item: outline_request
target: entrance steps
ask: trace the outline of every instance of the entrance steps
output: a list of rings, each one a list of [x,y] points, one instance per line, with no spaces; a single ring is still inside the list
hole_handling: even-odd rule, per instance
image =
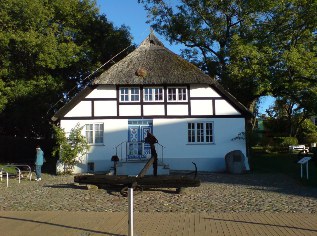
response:
[[[117,165],[117,175],[128,175],[135,176],[139,174],[144,167],[146,165],[147,161],[132,161],[128,162],[118,162]],[[170,169],[168,165],[163,163],[163,162],[158,161],[157,175],[169,175],[170,173]],[[145,174],[146,175],[153,175],[153,167],[151,166]]]

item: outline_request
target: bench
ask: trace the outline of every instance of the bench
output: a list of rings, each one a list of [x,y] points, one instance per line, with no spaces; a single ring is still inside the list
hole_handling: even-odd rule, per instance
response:
[[[292,145],[288,147],[290,148],[289,149],[290,153],[292,151],[304,151],[302,152],[307,153],[309,152],[309,148],[308,148],[304,145]]]

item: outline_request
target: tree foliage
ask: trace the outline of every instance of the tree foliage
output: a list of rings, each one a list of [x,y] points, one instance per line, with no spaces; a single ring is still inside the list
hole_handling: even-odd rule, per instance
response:
[[[131,37],[126,27],[116,28],[108,21],[104,15],[100,15],[94,1],[88,0],[1,0],[0,6],[0,121],[3,125],[1,132],[8,135],[31,136],[44,136],[48,131],[48,120],[56,108],[50,109],[59,99],[66,100],[90,82],[93,77],[84,80],[88,75],[123,49],[131,44]],[[127,51],[113,60],[117,61],[129,52]],[[68,94],[68,90],[72,90],[73,94]]]
[[[297,102],[291,99],[292,98],[281,97],[277,98],[275,102],[267,111],[271,125],[270,130],[277,134],[285,136],[293,137],[297,137],[301,141],[306,139],[306,136],[315,136],[317,129],[310,119],[314,115],[310,111],[296,103]]]
[[[210,75],[214,77],[247,107],[251,110],[256,107],[256,103],[259,97],[267,95],[292,97],[299,104],[307,106],[308,98],[316,97],[316,60],[317,51],[316,42],[317,22],[316,18],[317,6],[317,0],[265,0],[261,1],[219,0],[210,1],[204,0],[181,0],[171,6],[170,1],[144,0],[139,0],[145,7],[149,15],[149,20],[153,28],[172,42],[184,44],[187,48],[182,52],[185,57],[198,65]]]
[[[67,135],[64,130],[57,126],[53,125],[53,128],[56,139],[56,145],[53,149],[52,156],[59,155],[59,160],[64,166],[64,172],[71,171],[75,165],[81,161],[83,157],[87,154],[89,150],[89,146],[86,138],[82,134],[83,127],[78,124],[73,128],[72,128],[68,136]]]

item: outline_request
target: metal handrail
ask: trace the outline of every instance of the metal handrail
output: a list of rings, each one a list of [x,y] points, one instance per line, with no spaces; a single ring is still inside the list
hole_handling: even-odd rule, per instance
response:
[[[115,147],[116,151],[116,155],[118,156],[118,149],[119,145],[121,148],[120,149],[121,153],[120,157],[121,161],[123,160],[122,155],[123,155],[122,150],[122,144],[127,142],[128,141],[124,141],[122,142]]]
[[[161,160],[163,163],[163,149],[164,151],[165,146],[161,145],[163,144],[157,143],[155,143],[161,146]]]
[[[126,150],[125,151],[126,156],[125,158],[127,162],[128,158],[128,149],[127,144],[129,143],[133,143],[128,141],[124,141],[122,142],[115,147],[116,151],[116,155],[118,156],[118,149],[120,146],[120,154],[121,152],[120,159],[122,162],[123,158],[123,144],[126,144],[124,145]],[[163,145],[159,143],[154,143],[157,144],[160,146],[161,150],[160,160],[163,162],[164,150],[165,146],[163,146]],[[139,142],[135,142],[138,143],[146,143],[143,141],[137,141]]]

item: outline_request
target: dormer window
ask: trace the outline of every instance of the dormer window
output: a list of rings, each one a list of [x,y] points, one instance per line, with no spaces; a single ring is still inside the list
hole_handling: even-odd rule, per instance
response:
[[[140,89],[137,87],[122,87],[124,88],[120,88],[120,102],[139,102],[140,100]]]
[[[167,91],[168,94],[167,95],[168,101],[176,102],[180,102],[187,101],[187,89],[184,87],[180,87],[182,88],[168,88]]]

